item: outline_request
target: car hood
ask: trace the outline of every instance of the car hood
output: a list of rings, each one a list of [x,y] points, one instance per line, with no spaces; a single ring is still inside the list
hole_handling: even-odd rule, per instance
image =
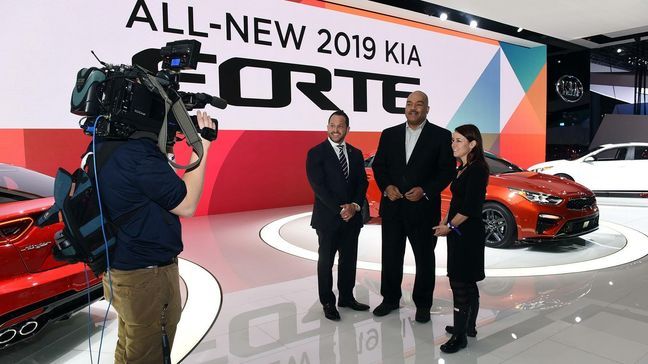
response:
[[[528,171],[518,172],[495,175],[491,176],[490,182],[504,187],[508,187],[530,191],[540,192],[556,196],[593,195],[591,191],[578,183],[562,178],[550,175]]]
[[[9,202],[0,204],[0,218],[5,219],[10,219],[12,218],[39,212],[40,211],[44,211],[51,207],[54,203],[54,200],[51,196],[37,199],[21,201]]]
[[[527,169],[531,171],[540,168],[552,167],[564,165],[566,163],[572,162],[565,159],[560,159],[562,160],[556,160],[545,162],[540,163],[533,165]]]

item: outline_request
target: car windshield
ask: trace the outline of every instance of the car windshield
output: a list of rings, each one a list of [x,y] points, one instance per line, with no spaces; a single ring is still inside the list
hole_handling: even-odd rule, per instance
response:
[[[521,172],[524,170],[514,164],[489,153],[485,153],[486,160],[490,170],[490,174],[494,175],[499,174],[503,174],[517,172]]]
[[[575,160],[593,152],[597,151],[603,148],[604,147],[601,146],[591,149],[578,153],[573,154],[568,160]]]
[[[52,196],[53,192],[53,186],[54,178],[34,171],[18,167],[0,163],[0,204],[10,202],[20,201]]]

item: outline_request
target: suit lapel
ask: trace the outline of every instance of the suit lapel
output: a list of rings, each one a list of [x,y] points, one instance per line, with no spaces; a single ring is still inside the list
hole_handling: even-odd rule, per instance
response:
[[[361,153],[356,153],[354,147],[347,143],[347,150],[349,169],[349,181],[351,181],[352,177],[353,176],[357,174],[355,169],[350,166],[354,166],[356,162],[357,164],[356,157],[357,159],[356,154],[361,156]]]
[[[406,146],[405,142],[406,138],[406,131],[407,123],[403,123],[399,129],[396,135],[397,139],[395,145],[401,146],[396,149],[397,153],[401,155],[395,157],[399,160],[403,163],[403,167],[407,165],[406,154]]]

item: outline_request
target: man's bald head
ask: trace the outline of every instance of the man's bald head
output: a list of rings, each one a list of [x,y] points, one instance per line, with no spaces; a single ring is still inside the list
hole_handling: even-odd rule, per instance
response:
[[[407,121],[410,126],[416,127],[422,124],[426,120],[429,110],[428,99],[427,95],[423,92],[418,90],[413,92],[408,96],[405,111]]]

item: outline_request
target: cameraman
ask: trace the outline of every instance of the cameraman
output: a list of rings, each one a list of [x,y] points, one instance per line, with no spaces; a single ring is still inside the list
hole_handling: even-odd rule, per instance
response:
[[[203,139],[204,156],[201,164],[188,171],[180,178],[176,174],[154,140],[145,138],[129,140],[116,148],[113,153],[98,172],[99,186],[102,200],[110,217],[121,221],[114,251],[110,256],[110,270],[103,277],[104,294],[107,300],[112,299],[112,304],[118,314],[118,339],[115,351],[115,363],[163,363],[164,353],[170,353],[177,325],[181,315],[181,303],[177,257],[183,249],[179,217],[189,217],[194,214],[202,192],[207,154],[211,142]],[[198,127],[216,128],[208,113],[197,111]],[[168,345],[162,345],[165,332],[168,339]],[[197,155],[192,152],[191,161],[197,160]]]

